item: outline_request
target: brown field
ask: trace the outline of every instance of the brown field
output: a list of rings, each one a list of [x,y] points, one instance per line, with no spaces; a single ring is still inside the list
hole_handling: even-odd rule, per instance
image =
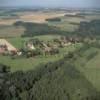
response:
[[[11,25],[15,22],[19,20],[17,19],[13,20],[15,19],[0,19],[0,25]]]
[[[21,16],[20,19],[24,20],[22,21],[27,21],[41,23],[45,23],[46,21],[44,20],[48,18],[61,17],[65,15],[65,13],[57,13],[59,14],[51,13],[33,13],[35,14],[25,15]]]
[[[29,12],[22,14],[23,13],[19,14],[18,13],[19,19],[0,19],[0,25],[10,25],[17,21],[21,21],[30,22],[43,23],[47,22],[44,20],[48,18],[61,17],[65,15],[65,13],[50,13],[36,12],[31,13],[33,12],[29,13],[31,12],[27,13]]]

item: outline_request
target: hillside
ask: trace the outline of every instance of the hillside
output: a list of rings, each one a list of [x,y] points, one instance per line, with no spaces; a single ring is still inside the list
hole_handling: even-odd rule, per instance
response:
[[[100,73],[99,74],[100,69],[99,64],[100,66],[100,60],[99,62],[100,58],[100,44],[93,44],[95,45],[91,45],[82,52],[80,53],[81,57],[80,57],[75,61],[75,65],[78,66],[76,68],[83,73],[83,74],[93,85],[99,92],[100,90],[100,84],[99,86],[100,82],[100,77],[99,79]]]
[[[21,72],[21,71],[9,74],[9,76],[7,76],[7,80],[4,80],[7,82],[3,85],[7,88],[3,88],[3,95],[2,93],[3,98],[6,98],[3,100],[12,100],[10,99],[25,100],[25,99],[32,100],[46,100],[44,99],[53,100],[66,100],[64,99],[73,100],[83,100],[81,99],[88,100],[100,100],[99,94],[98,93],[94,87],[84,76],[81,72],[82,71],[77,70],[75,66],[72,64],[71,64],[74,60],[75,62],[75,55],[80,55],[78,54],[84,51],[76,51],[72,53],[70,53],[67,55],[61,60],[57,61],[53,63],[49,63],[42,65],[39,66],[36,70],[25,72]],[[6,84],[10,81],[9,85]],[[84,48],[83,46],[82,49]],[[6,93],[7,90],[7,95]],[[8,98],[9,96],[9,99]]]

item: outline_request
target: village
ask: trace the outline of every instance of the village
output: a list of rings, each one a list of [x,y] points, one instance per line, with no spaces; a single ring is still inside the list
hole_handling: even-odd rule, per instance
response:
[[[0,55],[9,56],[15,57],[18,56],[23,56],[23,55],[27,57],[27,58],[36,56],[41,55],[54,55],[59,53],[59,49],[62,48],[66,47],[73,44],[81,42],[79,38],[70,38],[63,36],[62,35],[59,39],[57,38],[56,38],[51,41],[46,41],[46,42],[42,40],[42,41],[37,38],[32,39],[28,39],[30,40],[24,42],[23,47],[23,48],[18,49],[10,43],[5,39],[0,39]]]

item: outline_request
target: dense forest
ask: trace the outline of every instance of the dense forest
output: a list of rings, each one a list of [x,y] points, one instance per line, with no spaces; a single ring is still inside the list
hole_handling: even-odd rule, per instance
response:
[[[100,96],[99,94],[93,86],[84,76],[79,70],[77,70],[75,65],[74,64],[74,63],[78,57],[81,57],[84,51],[85,50],[86,50],[92,46],[94,46],[98,48],[100,48],[97,44],[89,45],[90,44],[86,44],[81,48],[73,52],[70,52],[63,57],[65,58],[63,58],[58,61],[54,62],[50,62],[46,64],[42,64],[38,66],[37,67],[35,70],[27,71],[28,72],[19,71],[12,73],[10,71],[9,67],[3,66],[5,65],[0,65],[0,85],[1,83],[0,92],[0,98],[2,98],[2,100],[100,100]]]

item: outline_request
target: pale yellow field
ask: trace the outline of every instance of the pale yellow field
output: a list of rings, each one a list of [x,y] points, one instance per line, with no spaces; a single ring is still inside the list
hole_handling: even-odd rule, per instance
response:
[[[33,13],[35,14],[25,15],[21,16],[20,19],[24,20],[22,21],[27,21],[41,23],[45,23],[45,19],[49,18],[60,17],[64,16],[66,14],[64,13],[57,13],[59,14],[51,13]]]
[[[0,19],[0,25],[10,25],[17,21],[20,21],[17,19]]]
[[[17,14],[19,15],[19,19],[0,19],[0,25],[10,25],[17,21],[21,21],[30,22],[43,23],[47,22],[44,20],[48,18],[61,17],[65,15],[65,13],[47,13],[39,12],[35,12],[31,13],[33,12],[29,13],[28,12],[23,14]]]

